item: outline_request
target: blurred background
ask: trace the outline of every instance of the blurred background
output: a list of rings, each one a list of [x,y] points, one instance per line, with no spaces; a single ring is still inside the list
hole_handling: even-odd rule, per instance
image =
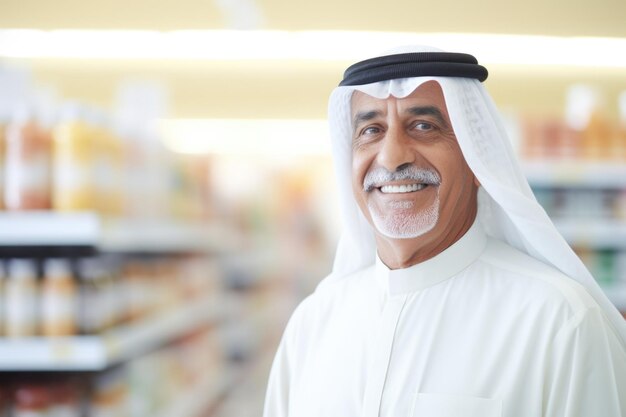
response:
[[[327,98],[348,65],[376,52],[402,44],[426,44],[475,55],[491,72],[485,84],[506,120],[508,133],[539,201],[621,311],[626,312],[626,3],[616,0],[499,2],[494,0],[425,2],[396,0],[386,2],[238,0],[118,1],[107,2],[0,0],[0,416],[106,416],[237,417],[260,416],[270,363],[290,313],[331,269],[339,225],[326,119]]]

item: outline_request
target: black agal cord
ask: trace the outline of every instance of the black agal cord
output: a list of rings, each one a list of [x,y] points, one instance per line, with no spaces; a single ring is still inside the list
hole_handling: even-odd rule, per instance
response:
[[[424,76],[439,76],[473,78],[482,82],[487,78],[488,73],[486,68],[478,64],[476,58],[469,54],[441,52],[416,52],[383,56],[369,59],[351,65],[344,73],[344,77],[339,86],[361,85],[386,80]]]

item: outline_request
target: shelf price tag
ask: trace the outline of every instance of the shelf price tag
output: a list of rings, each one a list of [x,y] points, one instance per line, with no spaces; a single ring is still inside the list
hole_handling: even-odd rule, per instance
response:
[[[63,362],[68,362],[72,361],[75,355],[74,343],[70,340],[61,339],[57,340],[51,340],[50,344],[50,348],[51,356],[54,361]]]

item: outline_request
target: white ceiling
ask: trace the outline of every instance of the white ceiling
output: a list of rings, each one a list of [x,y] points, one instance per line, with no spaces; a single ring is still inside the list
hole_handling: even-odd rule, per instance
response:
[[[237,28],[291,30],[323,30],[330,29],[409,32],[445,32],[626,37],[626,0],[581,1],[577,0],[529,0],[513,2],[498,0],[439,0],[435,1],[411,0],[364,1],[346,0],[118,0],[96,1],[72,0],[0,0],[0,28],[149,29],[160,30]],[[171,115],[175,117],[225,117],[324,118],[328,94],[342,75],[346,62],[315,63],[289,62],[142,61],[138,60],[114,61],[92,60],[30,59],[18,62],[30,67],[38,81],[55,86],[64,97],[77,98],[104,106],[110,105],[117,83],[126,78],[146,78],[163,82],[170,92]],[[564,92],[570,83],[581,82],[591,83],[607,91],[611,100],[620,90],[626,90],[626,71],[562,68],[546,70],[490,67],[490,78],[486,83],[498,104],[528,112],[558,112],[562,107]]]
[[[513,1],[491,0],[388,0],[384,1],[362,0],[134,0],[85,1],[81,0],[3,0],[0,4],[0,27],[59,28],[95,28],[156,29],[160,30],[240,28],[294,30],[342,29],[349,30],[420,32],[478,32],[499,33],[626,37],[626,2],[622,0],[535,0]]]

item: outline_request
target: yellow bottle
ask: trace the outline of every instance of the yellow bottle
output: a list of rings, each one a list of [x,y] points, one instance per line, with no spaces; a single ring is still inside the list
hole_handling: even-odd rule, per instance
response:
[[[49,259],[45,261],[44,275],[41,287],[41,323],[42,335],[50,337],[65,336],[70,336],[77,333],[76,319],[77,309],[77,294],[75,281],[68,261],[60,259]]]
[[[60,118],[53,132],[53,209],[60,211],[90,211],[96,209],[93,173],[93,131],[84,118],[84,108],[75,103],[66,103],[61,110]]]

